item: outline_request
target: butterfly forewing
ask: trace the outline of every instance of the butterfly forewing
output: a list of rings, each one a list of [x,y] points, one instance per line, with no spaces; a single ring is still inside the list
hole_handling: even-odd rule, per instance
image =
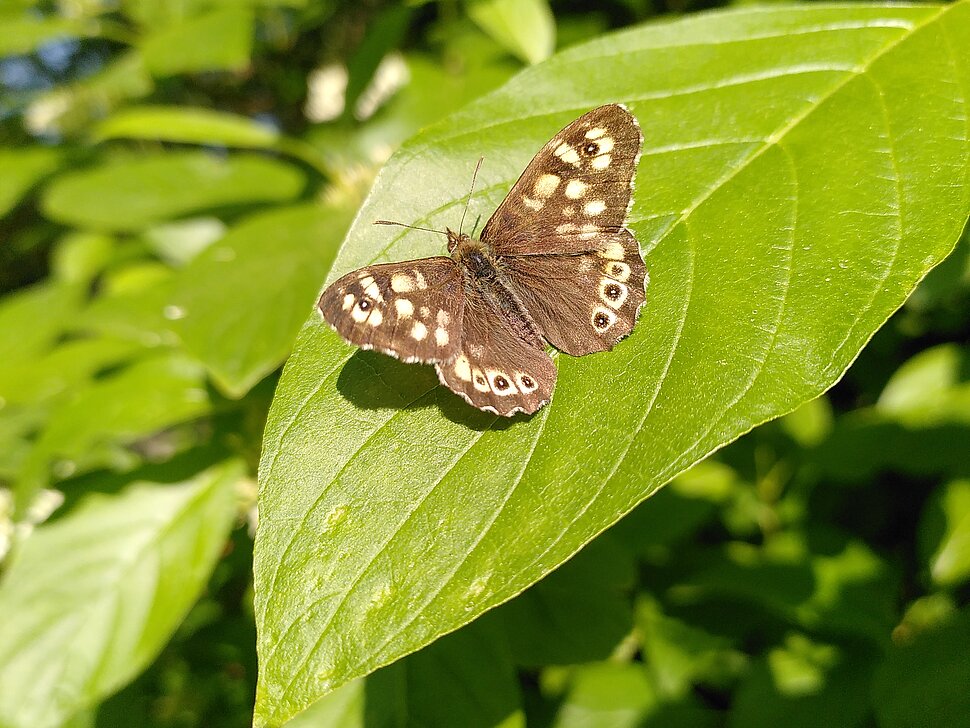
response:
[[[507,416],[520,412],[531,414],[549,401],[557,374],[555,365],[538,338],[524,337],[513,330],[506,318],[476,290],[467,290],[462,329],[463,335],[458,355],[452,361],[435,365],[440,381],[477,408]]]
[[[482,231],[481,239],[490,245],[496,255],[543,255],[553,253],[575,253],[593,250],[600,234],[623,228],[631,197],[631,188],[642,140],[641,132],[635,118],[622,105],[612,104],[594,109],[566,126],[543,147],[527,167]]]
[[[637,242],[631,233],[625,229],[615,233],[605,234],[597,239],[598,248],[595,252],[583,254],[509,257],[506,261],[510,281],[515,291],[550,344],[571,355],[578,356],[611,349],[618,341],[630,333],[645,299],[644,291],[646,271]]]
[[[446,256],[369,266],[347,274],[328,287],[319,300],[318,307],[326,320],[348,342],[366,349],[375,349],[408,362],[429,362],[447,361],[455,357],[460,339],[463,302],[462,291],[462,275],[454,261]]]

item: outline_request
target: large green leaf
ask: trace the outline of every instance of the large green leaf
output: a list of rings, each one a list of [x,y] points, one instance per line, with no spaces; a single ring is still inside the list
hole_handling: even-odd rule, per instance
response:
[[[304,177],[297,169],[278,161],[247,154],[237,154],[225,159],[201,152],[189,151],[116,159],[93,168],[61,176],[47,189],[43,199],[44,212],[55,220],[71,225],[107,230],[132,230],[188,213],[220,206],[286,200],[299,194],[304,184]]]
[[[564,52],[410,141],[386,166],[333,268],[333,277],[361,265],[440,252],[440,240],[427,234],[370,227],[376,217],[440,227],[457,224],[468,178],[480,153],[487,157],[472,214],[492,211],[536,149],[566,122],[599,103],[626,101],[646,134],[631,219],[651,274],[647,305],[633,335],[610,354],[558,358],[559,379],[552,404],[533,417],[509,421],[478,412],[438,385],[432,371],[348,347],[315,317],[303,329],[270,413],[261,472],[260,528],[254,562],[260,662],[256,724],[278,725],[330,690],[424,645],[516,594],[562,562],[677,473],[761,422],[790,411],[830,387],[923,276],[953,248],[968,214],[968,130],[965,98],[970,92],[970,3],[947,6],[810,5],[720,13],[616,34]]]
[[[60,725],[82,708],[93,705],[136,675],[161,649],[202,590],[222,550],[235,513],[234,484],[242,471],[238,463],[225,463],[181,483],[136,483],[119,495],[92,497],[63,520],[39,528],[23,545],[0,586],[0,724],[6,728],[41,728]]]

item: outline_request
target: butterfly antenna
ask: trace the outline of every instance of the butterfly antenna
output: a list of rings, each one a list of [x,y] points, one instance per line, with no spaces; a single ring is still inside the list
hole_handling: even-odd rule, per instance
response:
[[[463,224],[475,186],[478,173],[485,158],[482,155],[479,159],[473,174],[471,185],[462,214],[459,227],[459,236],[463,228]]]
[[[447,232],[428,228],[410,225],[394,221],[382,220],[377,220],[372,223],[375,225],[384,225],[399,226],[411,229],[430,232],[447,236]]]

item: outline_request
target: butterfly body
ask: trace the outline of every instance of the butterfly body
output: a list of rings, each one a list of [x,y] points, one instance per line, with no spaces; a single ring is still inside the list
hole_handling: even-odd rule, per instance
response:
[[[462,274],[466,305],[478,305],[485,308],[484,315],[499,317],[516,333],[517,338],[534,342],[539,348],[543,346],[542,333],[515,292],[514,285],[504,270],[501,258],[494,255],[488,243],[446,229],[452,258]]]
[[[348,342],[411,362],[434,363],[441,382],[476,407],[502,415],[536,411],[550,399],[557,371],[545,348],[545,341],[573,356],[608,350],[631,331],[643,302],[646,273],[637,241],[625,225],[642,137],[635,119],[619,104],[596,108],[565,127],[537,154],[477,238],[447,229],[449,255],[365,267],[337,279],[322,295],[317,306],[330,325]]]

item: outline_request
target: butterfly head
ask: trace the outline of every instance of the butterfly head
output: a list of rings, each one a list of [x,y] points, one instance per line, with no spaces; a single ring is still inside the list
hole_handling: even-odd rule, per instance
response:
[[[447,227],[446,230],[448,241],[447,247],[449,254],[454,254],[457,249],[467,247],[473,242],[469,235],[464,233],[454,231]]]

